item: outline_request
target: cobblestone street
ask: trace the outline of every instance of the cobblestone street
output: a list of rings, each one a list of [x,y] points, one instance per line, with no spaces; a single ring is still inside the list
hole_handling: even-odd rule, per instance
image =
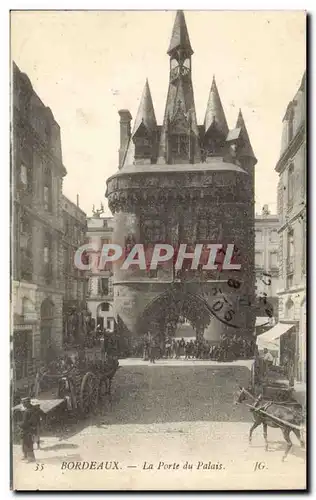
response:
[[[285,463],[280,462],[285,448],[281,430],[268,428],[270,449],[265,453],[262,427],[254,432],[252,445],[248,445],[248,435],[252,420],[246,405],[233,406],[234,394],[239,385],[249,385],[250,370],[246,363],[227,364],[205,361],[159,361],[154,365],[138,360],[122,360],[120,368],[114,379],[112,404],[107,400],[97,414],[75,425],[68,425],[61,436],[42,436],[42,449],[35,452],[38,464],[28,464],[21,462],[21,450],[19,445],[14,445],[14,485],[18,489],[23,477],[23,487],[27,490],[27,482],[33,485],[36,480],[39,489],[54,489],[58,483],[58,489],[91,489],[90,476],[94,489],[187,489],[288,488],[305,486],[305,453],[293,435],[293,447]],[[256,463],[261,463],[260,468],[255,471]]]

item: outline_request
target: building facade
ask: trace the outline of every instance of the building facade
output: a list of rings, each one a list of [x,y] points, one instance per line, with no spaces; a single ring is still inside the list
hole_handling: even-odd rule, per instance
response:
[[[62,349],[62,309],[64,289],[63,262],[62,182],[66,172],[62,159],[60,129],[50,109],[44,105],[34,90],[28,77],[13,63],[12,86],[12,158],[11,177],[12,209],[11,214],[12,244],[11,255],[13,335],[13,358],[16,381],[22,380],[34,369],[35,361],[48,360]]]
[[[278,298],[277,293],[279,286],[279,266],[278,261],[279,239],[278,231],[279,229],[279,220],[277,215],[270,213],[268,205],[264,205],[261,215],[256,214],[255,219],[255,262],[256,284],[257,306],[257,317],[262,319],[261,323],[272,326],[278,322]],[[267,324],[267,319],[270,319],[269,323]]]
[[[223,333],[234,334],[237,328],[244,335],[252,336],[255,326],[255,314],[253,306],[255,287],[254,258],[254,167],[257,161],[253,152],[244,120],[240,110],[234,129],[229,130],[216,83],[213,78],[203,125],[197,124],[192,81],[192,49],[183,12],[178,10],[174,23],[168,54],[170,62],[168,94],[162,126],[157,124],[148,81],[146,82],[133,128],[131,124],[132,117],[128,110],[120,110],[120,136],[119,169],[107,182],[106,196],[114,218],[113,242],[128,250],[136,243],[142,243],[148,251],[157,243],[168,243],[178,250],[180,243],[189,245],[215,243],[236,245],[241,271],[201,271],[201,265],[197,271],[185,269],[175,270],[174,265],[160,266],[155,270],[142,270],[134,266],[124,270],[119,262],[113,264],[114,310],[119,334],[128,338],[149,331],[161,334],[174,333],[180,316],[191,323],[196,333],[210,340],[218,340]],[[229,285],[232,279],[238,280],[241,285],[238,290]]]
[[[98,270],[99,258],[99,253],[103,245],[112,242],[113,234],[113,228],[114,222],[112,217],[102,217],[96,211],[94,216],[87,219],[87,226],[86,243],[94,247],[96,258],[95,264],[90,270],[86,272],[87,284],[87,306],[90,313],[92,322],[91,326],[94,330],[99,324],[101,328],[113,332],[114,328],[113,293],[112,274],[111,269]]]
[[[63,237],[63,260],[65,293],[63,299],[63,338],[64,342],[71,343],[78,340],[80,335],[85,333],[81,316],[86,308],[87,282],[85,274],[74,265],[74,259],[75,253],[79,247],[85,243],[87,227],[86,220],[86,214],[79,206],[79,197],[77,194],[77,205],[62,194]]]
[[[283,121],[281,152],[279,160],[275,168],[279,175],[278,190],[278,216],[280,221],[279,236],[279,258],[280,284],[278,292],[279,300],[279,316],[280,322],[287,324],[291,327],[286,335],[283,335],[281,347],[283,355],[293,359],[296,380],[306,382],[306,376],[306,190],[306,138],[305,134],[306,118],[306,78],[304,73],[300,86],[293,99],[288,105]]]

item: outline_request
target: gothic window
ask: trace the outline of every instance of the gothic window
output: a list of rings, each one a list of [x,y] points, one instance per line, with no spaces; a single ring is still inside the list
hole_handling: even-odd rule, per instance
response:
[[[134,138],[135,146],[135,158],[151,158],[152,154],[152,143],[151,139],[147,136],[138,136]]]
[[[187,68],[190,69],[190,59],[188,58],[186,58],[183,65]]]
[[[184,157],[188,156],[189,152],[189,136],[184,134],[180,134],[182,135],[173,135],[171,138],[171,151],[173,155],[177,156]]]
[[[172,80],[178,77],[179,71],[179,64],[177,60],[178,59],[172,58],[170,62],[170,74],[171,80]]]
[[[290,208],[293,206],[294,194],[294,166],[295,165],[291,164],[288,170],[288,208]]]

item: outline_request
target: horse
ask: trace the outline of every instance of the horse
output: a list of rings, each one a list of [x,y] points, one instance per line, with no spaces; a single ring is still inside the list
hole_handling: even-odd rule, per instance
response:
[[[264,401],[260,394],[256,399],[249,391],[242,387],[239,387],[239,390],[236,396],[235,405],[250,399],[254,403],[249,407],[254,419],[254,423],[251,428],[249,434],[249,442],[251,445],[252,439],[252,433],[258,426],[263,425],[263,434],[265,442],[265,450],[268,451],[267,427],[280,428],[287,445],[282,461],[285,460],[292,446],[292,442],[290,438],[290,433],[294,432],[299,441],[302,448],[305,448],[305,443],[299,427],[302,423],[303,419],[302,412],[302,406],[298,403],[294,401],[278,403],[271,401]]]

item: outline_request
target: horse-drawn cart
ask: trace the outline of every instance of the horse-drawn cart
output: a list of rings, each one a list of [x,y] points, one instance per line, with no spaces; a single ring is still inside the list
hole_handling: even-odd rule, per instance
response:
[[[32,390],[30,394],[32,404],[37,406],[43,418],[48,418],[54,415],[58,418],[62,418],[62,414],[73,414],[83,417],[94,411],[107,394],[111,399],[111,382],[120,365],[116,356],[106,356],[100,350],[86,349],[67,353],[62,357],[37,372]],[[13,421],[18,422],[22,417],[23,405],[19,404],[13,408]]]

